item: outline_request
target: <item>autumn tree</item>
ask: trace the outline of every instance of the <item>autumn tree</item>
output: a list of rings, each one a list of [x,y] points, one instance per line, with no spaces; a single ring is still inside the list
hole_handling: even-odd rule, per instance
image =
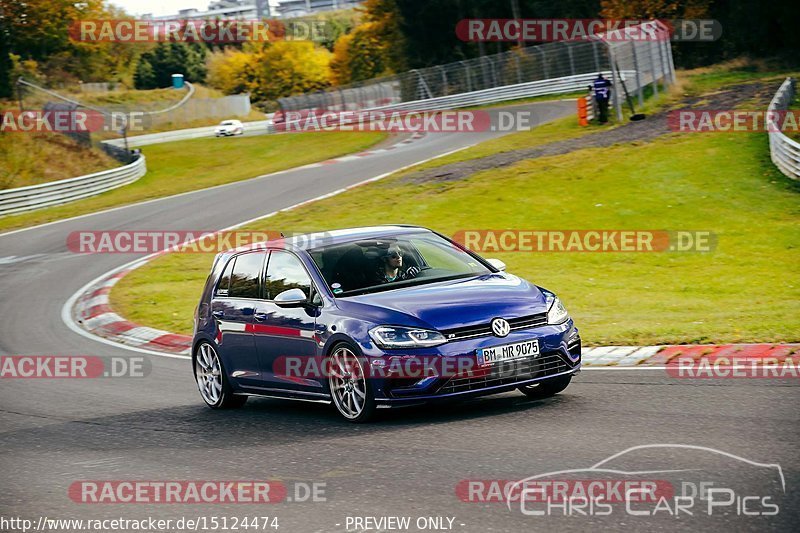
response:
[[[255,102],[274,100],[281,97],[322,89],[329,86],[329,74],[330,52],[323,48],[317,48],[309,41],[278,41],[267,43],[250,43],[240,51],[228,50],[212,54],[208,62],[208,83],[228,94],[243,92],[249,92]]]
[[[405,52],[405,41],[401,26],[402,21],[400,11],[395,0],[367,0],[362,8],[364,22],[355,28],[351,33],[341,36],[334,46],[334,58],[331,63],[332,81],[337,84],[344,84],[402,71],[406,69]]]

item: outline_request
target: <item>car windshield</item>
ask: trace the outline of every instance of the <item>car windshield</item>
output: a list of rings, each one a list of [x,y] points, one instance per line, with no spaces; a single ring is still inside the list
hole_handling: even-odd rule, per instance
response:
[[[309,253],[336,297],[360,294],[408,286],[486,274],[491,272],[484,264],[447,240],[431,233],[418,233],[377,239],[365,239],[311,249]]]
[[[234,125],[234,122],[232,121],[225,121],[221,122],[221,125],[225,126],[230,125]]]

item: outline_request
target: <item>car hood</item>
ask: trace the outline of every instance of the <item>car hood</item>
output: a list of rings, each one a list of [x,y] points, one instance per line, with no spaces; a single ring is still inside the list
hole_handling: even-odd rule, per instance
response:
[[[546,297],[538,287],[518,277],[505,273],[498,273],[469,278],[421,285],[337,299],[338,308],[346,314],[380,324],[403,325],[415,327],[427,327],[441,330],[486,323],[497,317],[512,318],[547,312]]]

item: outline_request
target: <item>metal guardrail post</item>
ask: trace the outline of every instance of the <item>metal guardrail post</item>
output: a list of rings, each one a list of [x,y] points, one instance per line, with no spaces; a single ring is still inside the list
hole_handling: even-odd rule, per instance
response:
[[[540,54],[541,54],[544,78],[545,79],[549,78],[547,62],[547,57],[543,50],[542,50],[538,47],[534,47],[533,49]]]
[[[599,54],[597,48],[598,42],[595,40],[592,41],[592,46],[593,54],[595,65],[595,70],[600,73],[601,69],[599,58]]]
[[[660,61],[660,66],[661,74],[660,78],[662,81],[662,87],[665,93],[666,92],[669,84],[669,77],[667,73],[669,69],[666,66],[666,59],[664,56],[663,47],[660,39],[657,43],[658,54]]]
[[[572,46],[569,45],[569,43],[562,43],[566,45],[569,59],[570,69],[570,75],[574,75],[576,74],[575,69],[574,59],[573,55]]]
[[[462,64],[465,70],[467,85],[467,92],[471,92],[472,90],[471,74],[471,70],[469,66],[466,62],[462,60],[458,63]]]
[[[658,96],[659,93],[658,88],[658,77],[656,71],[656,63],[652,43],[648,42],[648,46],[650,55],[650,60],[652,72],[652,77],[654,96]]]
[[[642,107],[644,103],[642,81],[640,69],[638,60],[637,55],[637,45],[635,41],[630,41],[631,46],[632,50],[633,60],[637,86],[637,94],[639,106]]]
[[[613,83],[612,91],[614,102],[614,106],[617,119],[620,123],[623,119],[620,94],[621,82],[620,74],[615,59],[615,55],[612,46],[608,43],[606,43],[608,50],[612,73],[612,85]]]

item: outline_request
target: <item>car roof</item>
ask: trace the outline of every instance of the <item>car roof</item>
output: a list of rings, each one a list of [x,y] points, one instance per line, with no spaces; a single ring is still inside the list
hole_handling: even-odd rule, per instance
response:
[[[221,255],[231,255],[251,250],[275,247],[279,247],[296,250],[308,250],[323,246],[330,246],[363,239],[372,239],[389,238],[400,234],[421,233],[428,233],[432,230],[418,226],[398,224],[400,225],[389,225],[340,229],[323,232],[318,232],[295,235],[289,237],[246,245],[222,252]]]

